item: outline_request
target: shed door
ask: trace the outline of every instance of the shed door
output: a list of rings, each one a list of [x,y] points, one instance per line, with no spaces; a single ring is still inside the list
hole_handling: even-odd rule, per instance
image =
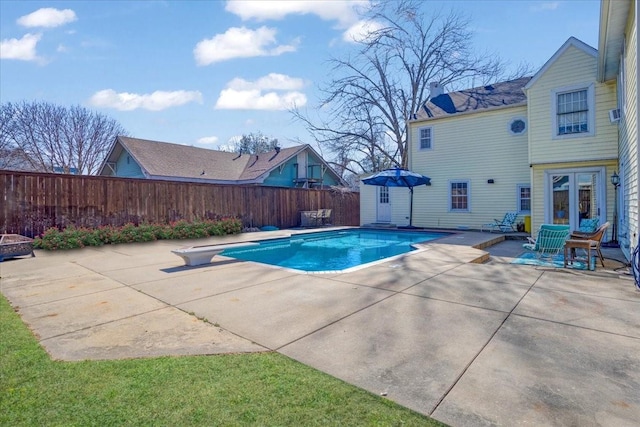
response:
[[[389,194],[389,187],[377,187],[377,191],[378,195],[377,200],[377,222],[386,223],[391,223],[391,210]]]

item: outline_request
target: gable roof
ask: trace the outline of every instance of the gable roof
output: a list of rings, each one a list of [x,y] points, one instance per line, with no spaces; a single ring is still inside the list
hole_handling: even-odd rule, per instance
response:
[[[419,121],[439,118],[462,114],[472,113],[522,105],[526,105],[526,96],[523,89],[531,77],[522,77],[522,78],[464,90],[442,94],[427,101],[419,111],[412,116],[411,121]]]
[[[106,167],[108,162],[116,162],[124,150],[131,156],[140,167],[147,178],[196,182],[219,183],[255,184],[263,182],[270,172],[301,152],[307,150],[311,151],[328,167],[326,163],[308,144],[274,150],[264,153],[249,155],[219,151],[171,143],[118,136],[109,154],[101,167],[99,175],[106,175]],[[333,170],[329,168],[330,173],[334,174],[339,182],[343,182]]]
[[[543,66],[531,79],[527,84],[524,89],[527,90],[537,82],[541,77],[570,47],[574,47],[593,57],[597,57],[597,50],[576,38],[571,36],[555,53]]]

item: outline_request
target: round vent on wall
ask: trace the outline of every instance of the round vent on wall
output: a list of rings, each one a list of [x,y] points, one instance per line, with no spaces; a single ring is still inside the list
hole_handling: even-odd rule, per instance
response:
[[[526,130],[526,123],[524,119],[522,118],[516,118],[512,119],[509,125],[509,129],[510,133],[515,135],[519,135],[525,132]]]

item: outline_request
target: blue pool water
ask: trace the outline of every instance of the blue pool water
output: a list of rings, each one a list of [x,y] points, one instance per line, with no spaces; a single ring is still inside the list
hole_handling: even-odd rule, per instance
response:
[[[331,271],[342,270],[416,250],[411,245],[416,243],[429,241],[450,235],[444,232],[415,232],[387,230],[358,230],[351,230],[298,234],[289,238],[272,240],[260,242],[258,246],[224,250],[221,255],[248,261],[252,261],[299,270],[310,272]]]

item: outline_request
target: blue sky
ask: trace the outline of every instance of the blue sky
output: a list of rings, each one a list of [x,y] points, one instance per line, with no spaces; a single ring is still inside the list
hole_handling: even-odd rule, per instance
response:
[[[22,1],[1,0],[0,5],[0,102],[43,101],[68,106],[78,104],[117,119],[134,137],[212,148],[224,146],[240,135],[258,131],[278,139],[283,146],[295,145],[295,139],[314,144],[301,123],[294,122],[288,109],[293,103],[312,111],[319,103],[318,86],[327,81],[329,56],[348,52],[355,47],[349,36],[360,25],[355,7],[367,7],[368,1]],[[596,0],[538,1],[424,1],[424,10],[455,9],[468,15],[476,49],[494,53],[514,66],[523,61],[540,68],[569,37],[573,36],[596,48],[600,2]]]

